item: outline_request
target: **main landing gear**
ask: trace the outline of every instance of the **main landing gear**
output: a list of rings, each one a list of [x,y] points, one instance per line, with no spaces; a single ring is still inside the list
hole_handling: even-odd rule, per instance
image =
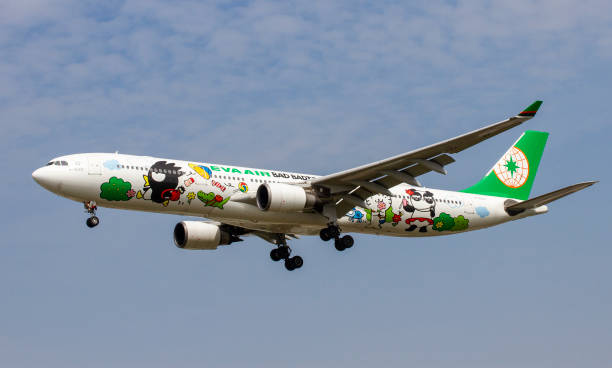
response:
[[[322,229],[320,232],[320,238],[324,241],[330,241],[333,237],[335,248],[339,251],[344,251],[344,250],[352,247],[354,243],[353,236],[347,235],[340,237],[341,232],[339,226],[331,224],[326,228]]]
[[[284,258],[284,264],[286,269],[290,271],[297,269],[302,267],[303,263],[302,257],[295,255],[297,256],[290,257],[292,250],[287,244],[284,234],[278,234],[278,238],[276,242],[277,248],[271,249],[270,256],[272,260],[276,262]]]
[[[97,206],[95,201],[88,201],[84,202],[85,211],[91,216],[86,220],[86,224],[89,228],[93,228],[99,224],[99,218],[95,215],[96,209],[97,211]]]

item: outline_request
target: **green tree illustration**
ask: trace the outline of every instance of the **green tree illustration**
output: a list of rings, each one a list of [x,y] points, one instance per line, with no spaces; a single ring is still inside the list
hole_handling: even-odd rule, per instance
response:
[[[111,177],[108,182],[101,184],[100,188],[101,190],[100,197],[107,200],[112,201],[128,201],[132,197],[128,197],[127,193],[132,187],[131,183],[123,180],[123,179],[115,177]]]
[[[449,230],[454,231],[459,231],[464,230],[468,228],[469,220],[470,219],[466,219],[463,215],[459,215],[458,217],[454,218],[454,226]]]
[[[442,212],[439,216],[433,219],[433,229],[437,231],[441,231],[450,230],[455,225],[455,221],[454,220],[449,214]]]

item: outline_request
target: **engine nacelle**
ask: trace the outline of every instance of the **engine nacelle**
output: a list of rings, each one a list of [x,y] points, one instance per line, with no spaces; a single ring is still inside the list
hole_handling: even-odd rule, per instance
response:
[[[174,229],[174,241],[177,247],[182,249],[201,250],[214,250],[220,245],[226,245],[231,243],[231,235],[228,233],[220,229],[218,225],[196,221],[184,221],[177,224]]]
[[[264,211],[293,212],[298,212],[307,209],[312,209],[318,203],[318,197],[311,193],[307,192],[304,188],[293,185],[277,183],[264,183],[257,188],[256,201],[259,208]]]

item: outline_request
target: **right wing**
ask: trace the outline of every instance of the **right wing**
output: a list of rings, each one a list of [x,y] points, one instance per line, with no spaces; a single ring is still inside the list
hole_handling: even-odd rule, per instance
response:
[[[433,170],[446,175],[445,166],[455,161],[448,153],[458,153],[474,145],[523,123],[534,116],[542,103],[542,101],[536,101],[519,114],[502,121],[438,143],[379,161],[325,176],[314,178],[309,182],[320,196],[327,196],[336,201],[336,216],[341,217],[355,206],[365,207],[364,200],[370,196],[378,193],[390,195],[389,189],[401,183],[406,183],[416,186],[422,186],[415,178]]]

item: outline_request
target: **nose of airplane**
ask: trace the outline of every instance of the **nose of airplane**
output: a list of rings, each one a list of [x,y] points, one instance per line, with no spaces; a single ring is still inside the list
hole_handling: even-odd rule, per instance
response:
[[[56,177],[55,173],[52,172],[52,168],[48,167],[42,167],[35,170],[32,174],[32,178],[40,185],[44,188],[53,192],[59,191],[59,187],[60,181]]]

